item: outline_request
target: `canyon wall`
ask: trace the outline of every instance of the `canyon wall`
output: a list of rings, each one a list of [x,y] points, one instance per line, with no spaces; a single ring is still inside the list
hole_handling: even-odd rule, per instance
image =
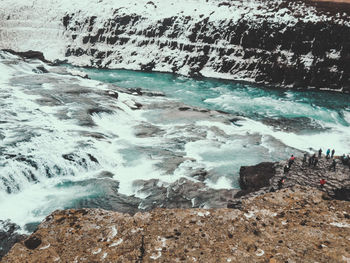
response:
[[[37,0],[16,1],[5,0],[0,3],[0,48],[20,51],[33,50],[42,51],[49,60],[64,60],[75,65],[105,68],[120,68],[149,71],[171,72],[189,76],[200,76],[249,81],[278,87],[299,88],[331,89],[346,92],[350,92],[350,5],[344,4],[314,2],[269,0],[231,1],[198,0],[184,1],[139,1],[117,2],[110,0],[89,1],[89,5],[78,1]]]

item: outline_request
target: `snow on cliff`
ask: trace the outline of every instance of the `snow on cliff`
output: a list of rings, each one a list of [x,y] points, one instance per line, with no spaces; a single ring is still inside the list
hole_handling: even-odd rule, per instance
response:
[[[273,0],[267,1],[251,0],[247,1],[183,0],[154,1],[144,0],[117,1],[109,0],[92,0],[88,2],[73,0],[29,0],[25,1],[13,0],[2,0],[0,4],[0,48],[13,49],[17,51],[35,50],[42,51],[49,60],[65,60],[76,65],[87,66],[169,72],[193,76],[203,76],[253,81],[261,83],[285,86],[328,88],[346,91],[350,88],[349,57],[350,51],[346,44],[350,38],[350,18],[348,10],[336,9],[327,9],[302,2]],[[336,58],[326,54],[337,54]]]

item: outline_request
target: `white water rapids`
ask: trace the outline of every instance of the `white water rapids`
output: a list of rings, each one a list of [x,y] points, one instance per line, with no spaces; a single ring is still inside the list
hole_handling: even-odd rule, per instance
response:
[[[23,227],[26,223],[39,222],[53,210],[81,206],[101,197],[108,199],[115,182],[118,193],[143,199],[146,195],[135,186],[134,181],[159,179],[160,184],[166,185],[184,177],[196,181],[188,175],[197,169],[205,169],[210,175],[205,182],[208,188],[238,188],[238,173],[240,165],[252,165],[260,162],[281,160],[305,150],[334,147],[337,154],[350,152],[349,115],[350,117],[349,96],[329,93],[318,94],[310,92],[275,91],[236,83],[211,80],[193,80],[168,74],[76,69],[88,73],[92,80],[70,75],[72,68],[67,66],[49,66],[39,61],[24,61],[20,58],[4,52],[0,52],[0,193],[0,220],[9,219]],[[141,96],[137,90],[127,90],[138,87],[152,91]],[[44,74],[39,67],[45,67],[49,72]],[[167,96],[158,96],[161,91]]]

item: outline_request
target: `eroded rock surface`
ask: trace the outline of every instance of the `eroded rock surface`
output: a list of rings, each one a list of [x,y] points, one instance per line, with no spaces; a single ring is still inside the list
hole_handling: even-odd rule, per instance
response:
[[[350,207],[347,201],[323,200],[322,192],[309,187],[294,187],[244,200],[242,206],[242,210],[230,209],[158,209],[143,213],[138,213],[133,216],[99,209],[88,209],[57,211],[46,218],[37,231],[26,240],[16,244],[2,262],[142,262],[288,262],[348,262],[350,258]]]

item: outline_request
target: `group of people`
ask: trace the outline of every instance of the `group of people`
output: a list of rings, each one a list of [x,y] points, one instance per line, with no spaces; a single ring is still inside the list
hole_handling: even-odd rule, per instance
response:
[[[322,149],[319,149],[318,154],[318,156],[316,156],[316,153],[309,157],[308,164],[309,168],[311,166],[316,167],[319,161],[319,160],[322,156]],[[334,157],[335,151],[333,148],[332,151],[328,148],[326,152],[326,158],[327,160],[331,158],[332,160],[333,158],[331,165],[329,166],[329,170],[333,169],[333,171],[336,171],[336,160],[332,157]],[[308,154],[306,153],[305,152],[303,159],[303,165],[307,164],[306,163],[307,158]]]
[[[346,157],[344,153],[340,158],[340,159],[342,163],[342,164],[347,165],[349,165],[349,169],[350,167],[350,157],[348,154]]]
[[[305,166],[308,160],[308,166],[311,167],[311,166],[316,167],[318,163],[320,158],[322,158],[322,149],[319,149],[318,154],[318,156],[315,152],[313,155],[309,156],[306,152],[303,157],[302,164]],[[295,161],[295,158],[292,154],[288,161],[288,164],[285,165],[283,170],[284,174],[282,178],[279,180],[278,185],[279,189],[281,189],[286,180],[286,174],[290,171],[291,167]],[[335,150],[333,149],[331,150],[328,148],[325,156],[327,160],[331,158],[332,162],[329,167],[329,170],[333,170],[335,173],[337,163],[335,157],[334,159]],[[348,154],[346,157],[344,153],[340,158],[341,162],[345,165],[349,165],[349,169],[350,167],[350,158]],[[324,178],[320,179],[320,184],[321,188],[324,188],[325,183],[326,185],[326,181]],[[307,160],[308,155],[309,159]]]

